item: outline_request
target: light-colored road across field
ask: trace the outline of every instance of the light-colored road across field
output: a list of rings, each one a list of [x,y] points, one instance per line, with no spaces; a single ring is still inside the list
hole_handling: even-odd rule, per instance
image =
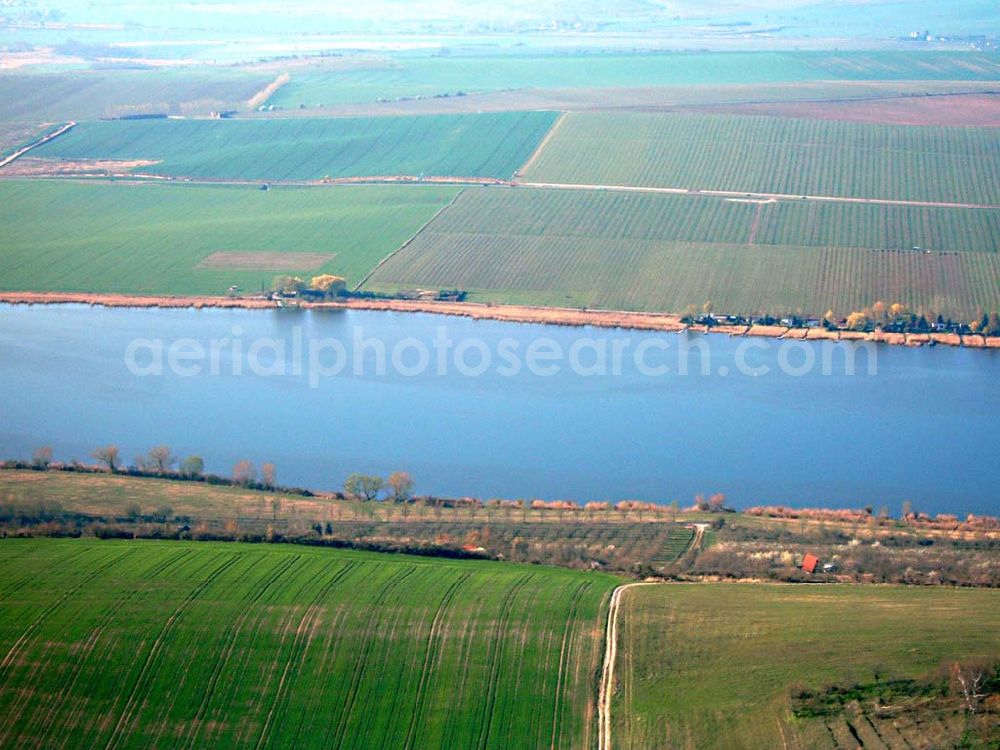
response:
[[[616,685],[615,669],[618,656],[618,633],[622,595],[628,590],[636,587],[666,585],[658,580],[625,584],[618,587],[612,592],[609,608],[605,639],[605,649],[599,690],[598,707],[599,735],[599,750],[612,750],[612,706]],[[695,534],[685,554],[690,554],[700,550],[703,546],[705,533],[709,528],[709,524],[695,524]]]
[[[373,184],[421,184],[512,187],[558,190],[704,196],[758,203],[767,203],[781,201],[879,205],[907,207],[970,209],[1000,209],[1000,205],[951,202],[911,201],[889,199],[728,191],[691,188],[657,187],[512,181],[493,178],[463,177],[424,177],[413,175],[386,175],[315,180],[243,180],[190,178],[138,173],[115,175],[122,178],[129,177],[137,182],[150,181],[167,181],[192,184],[240,186],[256,186],[266,184],[277,186],[321,186]],[[2,167],[43,143],[43,140],[24,149],[0,163]],[[37,173],[32,176],[40,177],[67,177],[54,171],[52,175]],[[44,139],[51,140],[65,130]]]
[[[613,591],[610,602],[605,640],[605,650],[599,691],[598,710],[599,732],[599,750],[612,750],[612,703],[615,690],[615,667],[617,659],[618,628],[621,597],[627,589],[641,586],[664,585],[658,582],[639,582],[620,586]]]
[[[561,183],[527,182],[519,181],[513,184],[518,187],[545,189],[662,194],[675,195],[696,195],[718,197],[730,199],[751,199],[757,201],[787,201],[840,203],[940,208],[989,209],[1000,209],[998,205],[961,203],[895,200],[889,199],[783,194],[679,188]]]
[[[76,126],[77,122],[69,122],[59,129],[28,145],[22,148],[0,161],[0,169],[15,161],[32,150],[64,134]]]

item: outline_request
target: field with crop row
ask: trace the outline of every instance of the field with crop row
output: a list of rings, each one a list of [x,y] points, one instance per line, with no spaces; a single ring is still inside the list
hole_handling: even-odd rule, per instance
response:
[[[309,180],[358,176],[411,175],[509,178],[529,157],[556,118],[555,113],[533,112],[477,115],[382,118],[252,120],[183,120],[88,122],[34,152],[34,156],[67,159],[153,160],[159,163],[136,171],[163,175],[240,180]]]
[[[754,238],[755,244],[821,247],[844,247],[909,251],[916,247],[937,252],[1000,252],[1000,209],[967,209],[869,204],[848,204],[805,202],[778,202],[762,205],[759,226]]]
[[[491,563],[457,563],[302,548],[172,543],[8,540],[0,543],[0,743],[6,748],[280,747],[405,748],[578,748],[591,746],[594,702],[593,676],[600,662],[601,618],[613,577]]]
[[[784,82],[893,80],[964,81],[1000,79],[1000,65],[993,55],[971,53],[853,52],[849,55],[821,52],[705,52],[695,53],[625,54],[578,54],[503,56],[405,57],[359,60],[347,66],[338,60],[325,66],[292,71],[292,80],[272,97],[268,103],[287,108],[327,106],[407,97],[451,95],[518,89],[566,89],[738,84],[742,85]]]
[[[0,238],[0,289],[11,290],[192,294],[223,294],[234,284],[251,291],[270,284],[276,273],[336,273],[356,283],[384,256],[397,248],[454,196],[454,189],[439,187],[353,186],[318,188],[274,188],[267,192],[249,187],[95,183],[8,180],[0,182],[0,220],[5,228]],[[239,259],[229,267],[197,267],[213,253],[265,254],[268,264],[241,266]],[[323,265],[298,268],[303,253],[329,258]],[[285,268],[279,259],[284,253],[294,254]]]
[[[681,586],[665,585],[633,588],[625,592],[621,610],[618,673],[622,685],[613,700],[614,747],[623,750],[645,750],[668,747],[737,750],[833,750],[832,736],[821,719],[791,719],[789,696],[792,690],[872,682],[876,673],[892,679],[934,677],[945,661],[995,657],[1000,650],[1000,591],[867,587],[725,586],[702,584]],[[881,731],[888,744],[866,742],[865,747],[952,747],[963,730],[961,716],[917,716],[926,722],[909,735],[929,744],[908,745],[891,725],[906,729],[907,722],[873,718],[873,725],[859,728],[861,732]]]
[[[84,71],[42,74],[14,72],[0,72],[0,120],[80,120],[143,114],[206,115],[213,111],[245,108],[248,101],[268,84],[273,76],[230,69],[190,71],[161,69],[154,70]]]
[[[993,128],[915,127],[735,115],[570,113],[524,176],[526,180],[539,182],[723,190],[727,191],[1000,205],[1000,130]]]
[[[456,288],[472,290],[478,299],[514,303],[678,312],[711,299],[719,312],[824,314],[828,309],[844,315],[880,299],[905,302],[913,309],[965,318],[1000,306],[1000,256],[997,252],[997,212],[860,206],[821,206],[793,203],[763,205],[755,244],[749,244],[758,205],[699,197],[596,192],[474,188],[467,191],[399,253],[374,274],[369,285],[375,289]],[[937,252],[912,252],[916,243]],[[844,247],[819,246],[839,241]]]

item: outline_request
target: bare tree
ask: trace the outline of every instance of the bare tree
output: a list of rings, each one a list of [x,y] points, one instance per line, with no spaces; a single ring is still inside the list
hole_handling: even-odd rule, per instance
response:
[[[52,461],[53,457],[53,449],[49,446],[42,446],[35,450],[33,455],[32,462],[33,466],[37,469],[44,470],[48,468]]]
[[[93,452],[92,457],[102,464],[112,473],[116,473],[120,465],[120,457],[119,448],[115,445],[109,445],[97,449]]]
[[[253,463],[247,460],[241,460],[234,466],[233,473],[233,480],[239,484],[248,485],[254,482],[256,478],[256,471]]]
[[[961,695],[966,708],[969,714],[976,714],[981,700],[986,697],[983,689],[987,680],[988,668],[986,664],[982,663],[963,664],[956,662],[951,667],[950,674],[953,690]]]
[[[414,483],[411,476],[406,472],[398,471],[391,474],[388,478],[387,482],[393,496],[393,500],[397,503],[407,503],[410,499]]]
[[[278,515],[282,509],[282,501],[281,497],[276,495],[272,498],[271,502],[272,512],[272,516],[273,520],[276,520]]]
[[[147,459],[147,467],[156,472],[162,474],[169,472],[177,462],[178,460],[169,447],[165,445],[161,445],[153,448],[148,452]]]
[[[261,470],[262,483],[269,488],[274,488],[276,485],[276,466],[272,463],[269,462],[262,465]]]

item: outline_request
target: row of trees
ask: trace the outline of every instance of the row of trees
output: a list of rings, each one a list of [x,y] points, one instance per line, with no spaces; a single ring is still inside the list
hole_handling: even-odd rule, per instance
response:
[[[866,332],[878,329],[914,333],[926,333],[935,329],[1000,337],[1000,312],[983,313],[971,322],[956,322],[939,314],[911,312],[905,304],[877,301],[873,305],[849,313],[846,318],[842,318],[832,310],[828,310],[821,320],[823,327],[832,330],[846,330]],[[681,319],[684,323],[713,325],[717,321],[713,316],[714,305],[709,300],[700,309],[694,305],[689,305]],[[733,322],[743,325],[753,322],[766,325],[780,323],[781,319],[769,315],[757,316],[737,316]],[[801,313],[786,316],[796,328],[806,324],[809,317]]]
[[[201,456],[191,455],[182,459],[167,445],[155,446],[146,453],[136,457],[131,465],[126,467],[118,445],[111,444],[95,449],[91,455],[100,466],[111,473],[125,472],[163,476],[178,476],[190,479],[205,478],[205,463]],[[236,484],[274,489],[278,487],[276,467],[273,463],[267,462],[262,464],[259,471],[251,461],[241,459],[233,466],[232,481]],[[42,446],[35,450],[32,457],[32,467],[44,471],[53,465],[53,449],[49,446]]]
[[[874,329],[895,330],[902,332],[926,332],[934,328],[956,329],[972,333],[992,336],[1000,335],[1000,316],[997,312],[987,313],[968,323],[957,323],[940,315],[915,314],[908,309],[906,305],[899,303],[888,304],[879,301],[861,310],[852,312],[846,317],[845,329],[857,331],[869,331]],[[827,328],[836,323],[836,317],[830,310],[825,317]]]
[[[192,455],[182,459],[178,456],[166,445],[152,447],[146,454],[137,456],[128,469],[140,473],[164,475],[175,474],[188,478],[198,478],[204,476],[205,462],[200,456]],[[118,445],[110,444],[96,449],[91,455],[99,464],[112,473],[118,473],[126,469]],[[36,450],[33,462],[38,468],[47,468],[52,458],[51,447],[46,446]]]
[[[131,466],[125,467],[118,445],[110,444],[96,449],[91,455],[106,470],[112,473],[131,473],[190,479],[209,479],[255,489],[279,490],[275,464],[264,462],[259,468],[251,461],[243,459],[235,463],[229,479],[205,474],[205,463],[200,456],[194,455],[181,459],[166,445],[155,446],[145,454],[136,457]],[[424,504],[457,507],[465,506],[479,508],[490,506],[524,510],[583,511],[589,515],[614,510],[625,513],[636,513],[641,521],[646,514],[675,516],[682,510],[676,501],[667,506],[638,501],[626,500],[613,504],[606,502],[591,502],[582,506],[570,500],[552,501],[493,500],[487,502],[474,498],[451,500],[430,497],[421,499]],[[409,472],[397,471],[386,477],[352,472],[344,482],[343,493],[346,498],[361,502],[391,501],[399,504],[412,503],[414,482]],[[706,498],[700,494],[688,510],[715,513],[726,512],[725,495],[718,493]],[[32,462],[35,468],[45,470],[53,463],[52,447],[44,446],[35,451]]]

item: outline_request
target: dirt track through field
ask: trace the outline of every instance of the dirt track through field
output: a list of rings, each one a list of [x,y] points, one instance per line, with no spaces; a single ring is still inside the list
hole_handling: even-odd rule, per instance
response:
[[[280,75],[263,89],[248,100],[246,105],[250,109],[255,109],[265,104],[277,91],[291,80],[290,75],[287,73]]]
[[[598,717],[599,725],[598,746],[599,750],[612,750],[612,704],[615,691],[618,631],[621,597],[626,590],[642,586],[664,585],[658,582],[642,582],[622,585],[613,591],[610,602],[605,639],[605,650],[598,699]]]

